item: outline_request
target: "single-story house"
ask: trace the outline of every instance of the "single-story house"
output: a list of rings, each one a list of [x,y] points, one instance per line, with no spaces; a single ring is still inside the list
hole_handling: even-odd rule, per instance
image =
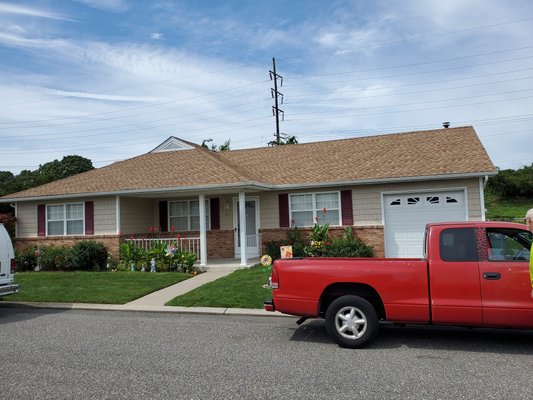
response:
[[[487,179],[497,171],[472,126],[468,126],[270,147],[215,152],[173,136],[146,154],[0,198],[3,203],[10,202],[16,211],[16,246],[67,244],[86,239],[101,241],[116,255],[122,240],[146,241],[161,238],[177,241],[198,254],[201,265],[207,265],[210,259],[235,258],[243,265],[251,258],[262,254],[266,241],[285,238],[290,227],[310,227],[316,222],[330,223],[332,232],[341,233],[345,226],[351,226],[358,237],[373,248],[377,256],[398,257],[421,257],[425,223],[448,220],[485,220],[484,189]]]

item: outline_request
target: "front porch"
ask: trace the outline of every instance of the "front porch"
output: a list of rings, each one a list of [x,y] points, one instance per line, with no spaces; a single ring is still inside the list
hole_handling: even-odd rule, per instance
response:
[[[146,250],[162,243],[180,250],[195,253],[197,260],[197,265],[201,268],[211,264],[211,260],[228,259],[233,263],[240,259],[239,267],[250,266],[249,260],[260,257],[262,250],[262,242],[260,232],[259,194],[252,195],[243,191],[238,192],[217,190],[216,192],[207,192],[183,193],[172,191],[140,196],[115,196],[114,200],[116,233],[123,241],[131,243]]]
[[[196,254],[196,260],[195,268],[201,271],[219,271],[234,270],[242,268],[248,268],[258,263],[261,249],[261,235],[246,235],[247,255],[244,264],[242,258],[214,258],[208,257],[205,263],[201,263],[201,249],[202,247],[201,238],[196,236],[188,237],[183,237],[179,234],[174,237],[132,237],[124,239],[124,242],[132,244],[145,250],[148,250],[162,244],[170,248],[175,247],[181,251],[190,252]],[[208,242],[206,246],[209,251],[210,235],[206,235]],[[233,239],[231,243],[233,246]]]

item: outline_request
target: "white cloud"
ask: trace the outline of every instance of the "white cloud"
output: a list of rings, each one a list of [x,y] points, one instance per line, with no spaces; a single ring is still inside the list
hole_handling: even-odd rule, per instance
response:
[[[7,46],[16,47],[39,48],[57,48],[55,49],[63,48],[68,42],[58,39],[46,39],[28,38],[18,35],[0,32],[0,43]]]
[[[74,0],[80,3],[84,4],[92,8],[100,9],[108,11],[120,12],[124,12],[128,10],[129,6],[126,1],[122,0]]]
[[[53,89],[49,89],[48,92],[50,94],[61,97],[68,97],[84,99],[97,100],[107,101],[126,102],[150,102],[163,101],[162,97],[150,97],[130,96],[114,95],[94,93],[61,90]]]
[[[53,19],[66,21],[73,22],[78,22],[61,14],[42,10],[43,9],[34,8],[6,3],[0,2],[0,14],[10,14],[26,16]]]
[[[162,40],[164,36],[162,33],[156,32],[154,32],[150,34],[150,38],[154,40]]]

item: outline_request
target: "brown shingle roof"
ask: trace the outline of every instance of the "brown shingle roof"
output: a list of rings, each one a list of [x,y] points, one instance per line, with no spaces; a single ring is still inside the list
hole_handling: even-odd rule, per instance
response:
[[[392,178],[495,172],[495,168],[472,126],[425,131],[420,131],[294,145],[242,150],[221,153],[221,157],[232,162],[264,182],[275,184],[288,184],[353,181]]]
[[[421,131],[283,146],[229,151],[214,153],[198,146],[190,150],[150,153],[4,197],[10,199],[82,194],[115,193],[129,191],[200,186],[236,185],[253,182],[271,185],[303,185],[323,183],[348,182],[448,175],[461,175],[495,173],[495,168],[472,127],[460,127],[427,131]]]

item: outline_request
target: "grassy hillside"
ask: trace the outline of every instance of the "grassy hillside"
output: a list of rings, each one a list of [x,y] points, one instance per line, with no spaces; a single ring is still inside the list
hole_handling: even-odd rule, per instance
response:
[[[522,222],[527,210],[533,207],[533,199],[521,198],[520,197],[514,198],[504,198],[485,192],[485,206],[487,210],[486,216],[487,220],[501,220],[518,222]]]

